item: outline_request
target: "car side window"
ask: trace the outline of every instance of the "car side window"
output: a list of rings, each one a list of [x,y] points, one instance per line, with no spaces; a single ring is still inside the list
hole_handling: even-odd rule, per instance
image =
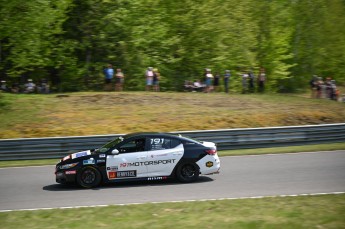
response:
[[[170,149],[175,147],[180,144],[180,141],[176,139],[160,137],[151,137],[153,138],[149,138],[148,141],[149,146],[148,149],[149,151],[160,150]]]
[[[118,149],[120,153],[125,153],[138,152],[145,151],[145,138],[137,138],[139,139],[134,139],[129,141],[125,143],[121,146]]]

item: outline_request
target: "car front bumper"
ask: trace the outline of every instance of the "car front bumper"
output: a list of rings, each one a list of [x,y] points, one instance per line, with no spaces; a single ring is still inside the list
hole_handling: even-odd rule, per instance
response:
[[[58,171],[55,173],[56,177],[56,182],[62,184],[71,183],[75,183],[76,181],[76,171],[74,170],[60,170],[62,171]]]

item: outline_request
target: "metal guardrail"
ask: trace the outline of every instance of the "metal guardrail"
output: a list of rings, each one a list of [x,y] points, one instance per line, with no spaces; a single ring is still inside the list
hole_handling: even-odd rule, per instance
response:
[[[264,128],[227,129],[217,130],[191,131],[171,132],[175,134],[180,134],[204,141],[211,141],[216,143],[218,150],[243,149],[248,148],[257,148],[298,145],[322,143],[345,142],[345,122],[338,124],[313,125],[301,126],[274,127]],[[39,159],[60,158],[72,151],[79,151],[89,149],[97,148],[109,141],[121,135],[121,133],[116,135],[106,135],[70,137],[31,138],[17,139],[4,139],[0,140],[0,161],[10,160]]]

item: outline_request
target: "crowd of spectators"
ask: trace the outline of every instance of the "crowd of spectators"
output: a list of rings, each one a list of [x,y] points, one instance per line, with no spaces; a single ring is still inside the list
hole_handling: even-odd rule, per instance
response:
[[[337,101],[340,100],[345,103],[345,95],[344,93],[341,97],[339,89],[337,88],[336,81],[331,78],[332,77],[327,77],[325,80],[321,77],[314,75],[310,81],[311,95],[312,98],[323,99],[328,99]]]
[[[204,75],[204,81],[197,80],[193,81],[185,81],[184,87],[185,91],[204,92],[206,93],[219,91],[222,77],[223,78],[224,88],[225,93],[229,93],[230,85],[230,80],[232,76],[230,70],[225,70],[223,77],[217,72],[213,75],[211,69],[206,68]],[[258,92],[264,92],[266,79],[265,69],[261,68],[258,73],[257,80],[253,70],[248,71],[244,71],[239,74],[240,79],[241,77],[242,92],[243,94],[248,93],[252,93],[256,91],[256,86]]]
[[[0,89],[0,91],[4,92],[17,93],[24,93],[28,94],[31,93],[40,93],[45,94],[50,93],[50,87],[48,81],[45,79],[41,79],[39,82],[35,83],[34,83],[32,79],[28,79],[24,84],[13,83],[12,85],[8,85],[8,84],[5,80],[1,80]]]
[[[193,81],[186,80],[184,84],[184,90],[192,92],[203,92],[208,93],[221,91],[219,88],[223,82],[225,94],[230,92],[230,80],[233,77],[230,70],[225,70],[223,74],[217,72],[213,74],[211,69],[205,68],[202,80],[198,79]],[[310,81],[311,95],[312,98],[323,99],[327,99],[345,102],[345,94],[341,95],[335,80],[328,76],[325,80],[321,77],[314,75]],[[242,94],[258,92],[261,93],[265,91],[266,77],[265,68],[260,68],[256,76],[253,70],[245,71],[236,74],[239,81],[236,85],[242,85]],[[32,79],[27,79],[24,84],[13,83],[11,86],[4,80],[0,80],[0,92],[21,93],[39,93],[46,94],[51,92],[49,82],[43,78],[35,83]],[[113,66],[109,64],[103,69],[104,79],[104,91],[123,91],[125,76],[122,70],[118,68],[114,71]],[[144,73],[145,81],[145,87],[146,91],[152,91],[159,92],[160,88],[159,84],[161,76],[157,68],[148,67]]]
[[[113,87],[116,91],[122,91],[125,79],[125,76],[121,69],[119,68],[116,69],[115,73],[113,67],[110,63],[103,71],[105,80],[104,89],[106,91],[113,91]],[[146,87],[146,91],[153,91],[157,92],[160,91],[159,80],[160,82],[160,74],[157,68],[149,67],[148,67],[144,74],[146,82],[145,83]],[[113,85],[113,81],[115,77],[115,86],[114,88]]]

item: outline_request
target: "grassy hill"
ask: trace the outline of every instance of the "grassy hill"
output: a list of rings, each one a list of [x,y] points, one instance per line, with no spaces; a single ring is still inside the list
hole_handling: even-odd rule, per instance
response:
[[[164,93],[142,92],[85,92],[81,93],[72,93],[60,95],[54,94],[44,95],[0,94],[0,138],[11,138],[86,135],[111,134],[127,133],[139,131],[170,131],[257,127],[316,124],[345,122],[345,104],[327,100],[317,100],[294,95],[278,94],[251,94],[245,95],[217,93],[206,94],[202,93]]]

